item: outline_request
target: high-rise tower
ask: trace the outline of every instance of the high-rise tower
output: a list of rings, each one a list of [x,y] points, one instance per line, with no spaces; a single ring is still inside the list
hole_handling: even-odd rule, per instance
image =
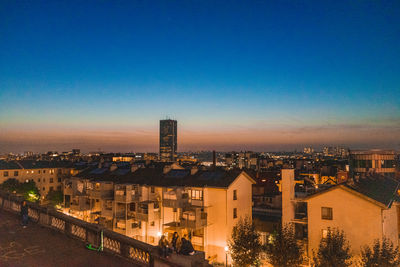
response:
[[[175,161],[177,157],[177,121],[168,119],[166,120],[160,120],[160,149],[159,153],[161,162],[162,161]]]

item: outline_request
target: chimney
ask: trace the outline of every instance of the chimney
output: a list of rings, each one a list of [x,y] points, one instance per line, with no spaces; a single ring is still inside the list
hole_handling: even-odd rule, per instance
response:
[[[294,218],[295,212],[293,201],[295,198],[295,183],[294,179],[295,179],[294,169],[282,169],[281,181],[282,203],[282,224],[290,223]]]
[[[110,166],[110,170],[111,172],[116,170],[118,168],[116,164],[115,163]]]
[[[131,171],[132,173],[136,171],[136,170],[140,168],[136,165],[132,165],[131,167]]]
[[[216,166],[216,152],[217,151],[213,150],[213,167],[215,170]]]
[[[169,172],[172,168],[171,169],[171,165],[165,165],[163,169],[163,173],[165,174]]]
[[[198,170],[198,168],[199,167],[195,166],[191,168],[190,173],[192,175],[196,174]]]

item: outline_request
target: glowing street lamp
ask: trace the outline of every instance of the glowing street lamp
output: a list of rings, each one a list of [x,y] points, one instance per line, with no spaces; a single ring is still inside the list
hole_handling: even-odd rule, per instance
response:
[[[224,248],[226,256],[226,264],[225,264],[227,267],[227,257],[229,249],[228,246],[225,246]]]

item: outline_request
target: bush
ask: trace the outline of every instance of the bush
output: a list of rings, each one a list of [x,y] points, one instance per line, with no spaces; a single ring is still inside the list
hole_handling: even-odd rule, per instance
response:
[[[32,202],[35,202],[39,200],[40,196],[38,188],[36,186],[35,182],[31,180],[27,182],[23,183],[21,183],[17,180],[15,178],[11,178],[2,183],[1,185],[1,189],[11,193],[16,193],[23,196],[25,200]]]
[[[262,250],[262,246],[260,241],[260,237],[254,226],[250,218],[246,217],[245,219],[240,218],[237,224],[233,228],[232,232],[231,239],[228,243],[229,248],[234,265],[243,267],[252,266],[259,266],[260,254]]]
[[[318,252],[313,257],[314,262],[314,266],[319,267],[344,267],[349,266],[353,263],[351,261],[350,246],[347,240],[343,231],[339,231],[339,229],[334,229],[332,230],[328,229],[327,237],[322,239],[321,239]]]
[[[384,237],[381,242],[377,239],[374,243],[372,249],[368,246],[363,248],[361,254],[361,267],[385,267],[400,266],[400,261],[399,248],[394,246],[392,242],[388,239]]]
[[[273,241],[266,245],[266,253],[269,261],[273,266],[278,267],[300,266],[302,261],[302,257],[303,253],[301,247],[297,243],[294,231],[292,226],[288,225],[283,225],[281,228],[280,226],[278,230],[273,236]]]

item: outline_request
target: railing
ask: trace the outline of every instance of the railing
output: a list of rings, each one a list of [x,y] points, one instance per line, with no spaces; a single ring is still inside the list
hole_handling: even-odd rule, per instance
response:
[[[103,240],[104,250],[106,253],[117,254],[131,261],[139,266],[172,266],[176,267],[183,266],[210,266],[204,258],[204,252],[194,256],[189,256],[175,255],[168,260],[160,257],[158,251],[157,247],[128,237],[117,233],[94,224],[91,224],[59,212],[50,208],[40,206],[34,203],[28,203],[28,214],[31,220],[35,222],[60,232],[68,236],[96,246],[100,246],[101,240],[101,231],[103,231]],[[23,198],[8,193],[0,192],[0,209],[6,210],[19,214]]]

